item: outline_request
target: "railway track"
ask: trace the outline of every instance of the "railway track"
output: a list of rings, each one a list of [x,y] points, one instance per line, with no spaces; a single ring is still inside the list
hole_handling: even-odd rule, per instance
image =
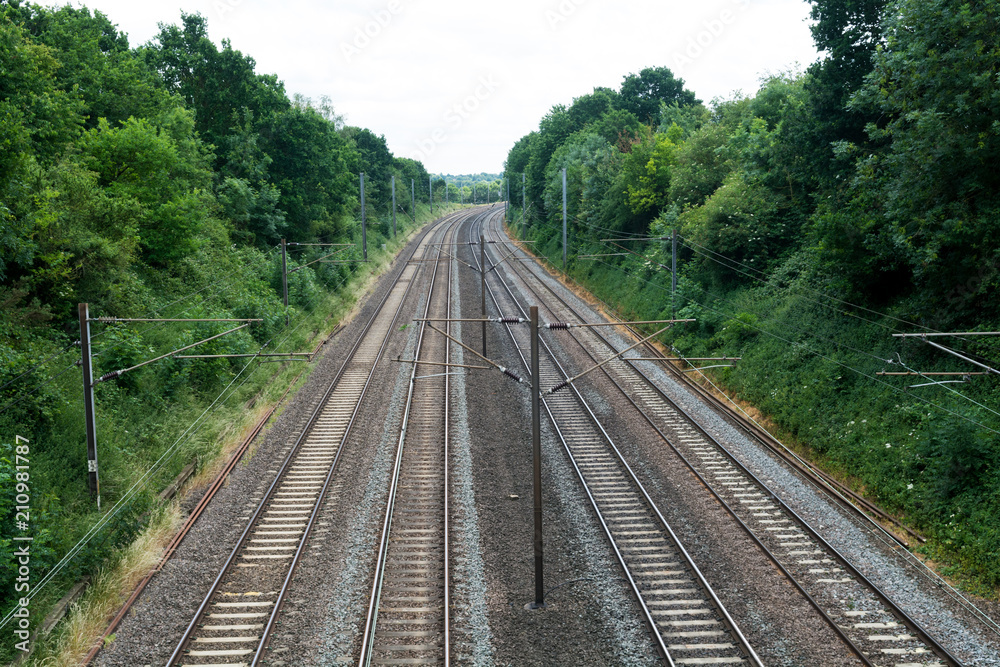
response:
[[[656,644],[669,665],[725,664],[762,665],[760,661],[680,541],[579,392],[572,385],[567,392],[543,396],[542,404],[587,494],[639,605]],[[527,318],[527,310],[516,298],[500,272],[491,271],[486,285],[491,301],[499,314]],[[539,369],[543,386],[553,386],[568,377],[543,339]],[[530,366],[524,354],[530,347],[529,333],[525,327],[504,325],[527,370]],[[470,228],[470,244],[475,237]]]
[[[625,359],[609,362],[601,371],[633,406],[816,609],[864,665],[902,667],[956,666],[962,664],[826,541],[769,488],[657,386],[642,369],[645,362]],[[583,321],[583,317],[546,281],[541,279],[527,263],[513,262],[510,270],[520,278],[522,289],[547,304],[552,321]],[[572,329],[572,338],[592,361],[602,359],[623,348],[597,329]],[[496,238],[504,238],[495,223],[489,233]],[[568,374],[554,379],[555,383],[562,381]]]
[[[450,385],[449,380],[450,346],[445,338],[427,331],[426,322],[420,324],[407,398],[395,459],[358,664],[363,667],[369,665],[449,665],[451,660],[450,641],[449,496]],[[430,273],[429,288],[421,319],[448,320],[451,315],[451,258],[438,247],[435,259],[422,265]],[[440,324],[448,332],[449,324]]]
[[[345,480],[336,478],[351,430],[358,422],[365,396],[420,266],[409,260],[400,266],[394,281],[367,324],[281,466],[276,477],[249,518],[248,523],[168,660],[167,666],[206,667],[245,667],[259,664],[265,652],[300,557],[304,551],[319,510],[327,500],[334,500]],[[408,259],[425,256],[433,235],[440,233],[440,228],[460,218],[455,214],[426,229]]]

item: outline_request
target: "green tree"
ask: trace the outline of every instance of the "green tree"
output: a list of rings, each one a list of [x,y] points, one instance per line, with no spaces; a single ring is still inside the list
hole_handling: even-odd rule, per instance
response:
[[[232,48],[228,40],[223,41],[220,51],[208,37],[207,21],[202,15],[181,13],[181,26],[163,24],[155,40],[141,48],[139,53],[162,78],[168,90],[181,95],[188,107],[194,111],[197,131],[208,144],[222,146],[226,137],[248,118],[252,119],[258,129],[262,128],[279,113],[287,110],[290,105],[281,82],[274,75],[256,75],[254,59]],[[226,156],[220,153],[216,167],[222,167]]]
[[[0,82],[0,139],[4,148],[4,157],[0,159],[0,177],[18,168],[25,152],[30,152],[39,162],[51,163],[80,132],[83,103],[76,91],[68,92],[59,88],[57,75],[61,65],[50,48],[33,40],[24,28],[14,23],[5,8],[0,21],[0,62],[3,66]]]
[[[620,89],[620,106],[631,113],[644,123],[651,124],[658,122],[662,104],[677,104],[683,106],[699,104],[694,93],[684,88],[684,80],[675,78],[670,69],[663,67],[644,68],[637,74],[630,74],[625,77]]]
[[[718,123],[710,123],[700,128],[678,147],[676,157],[677,164],[673,171],[668,199],[681,208],[700,206],[717,189],[721,186],[726,176],[732,169],[732,165],[727,148],[730,136],[726,128]]]
[[[808,161],[829,187],[836,187],[838,181],[845,181],[853,167],[851,159],[841,159],[832,147],[839,141],[862,146],[869,140],[864,127],[875,118],[861,110],[846,108],[852,94],[860,88],[873,66],[872,59],[883,38],[882,18],[889,4],[888,0],[807,0],[811,5],[812,33],[815,44],[824,57],[809,68],[810,79],[807,85],[811,116],[815,119],[808,146]]]
[[[335,125],[310,106],[299,104],[275,116],[264,134],[265,152],[273,158],[270,170],[273,181],[281,191],[281,210],[285,213],[289,238],[296,241],[306,241],[318,235],[333,236],[344,231],[358,201],[359,194],[356,180],[358,157],[350,142],[337,131]]]
[[[541,121],[539,130],[534,140],[529,142],[530,156],[526,165],[527,181],[527,193],[530,206],[539,211],[545,211],[544,191],[547,180],[546,170],[555,152],[563,142],[579,128],[563,105],[556,105]]]
[[[634,176],[634,181],[627,183],[628,201],[632,212],[636,214],[657,214],[667,203],[667,199],[670,189],[672,171],[677,162],[677,141],[683,131],[674,124],[669,132],[652,135],[649,140],[635,146],[625,162],[624,168]]]
[[[366,203],[372,211],[387,211],[391,204],[391,177],[394,165],[394,157],[389,149],[384,135],[377,135],[368,129],[356,127],[345,127],[342,134],[351,142],[358,156],[357,170],[366,174]]]
[[[82,101],[86,128],[96,127],[100,118],[105,118],[113,125],[132,117],[152,117],[177,104],[159,78],[129,48],[128,40],[103,13],[67,6],[49,9],[31,5],[21,5],[16,15],[38,43],[46,45],[61,65],[55,72],[55,80],[60,90],[70,95],[78,95]]]
[[[393,161],[393,170],[397,177],[397,205],[412,215],[410,191],[412,185],[413,191],[413,198],[419,204],[427,201],[427,186],[429,175],[421,162],[410,158],[395,157]]]
[[[1000,174],[995,167],[1000,161],[1000,43],[995,39],[1000,10],[993,2],[927,1],[900,0],[886,27],[886,45],[876,53],[875,69],[851,102],[851,108],[881,118],[880,123],[869,123],[868,130],[874,141],[886,145],[861,158],[854,190],[856,201],[870,203],[881,235],[892,242],[884,252],[903,258],[931,304],[950,291],[953,285],[976,282],[976,291],[955,308],[993,307],[987,298],[990,282],[978,280],[983,266],[996,266],[1000,259],[997,222],[1000,209]]]
[[[148,259],[160,263],[170,262],[193,252],[200,241],[199,232],[206,219],[206,208],[211,206],[211,152],[195,135],[193,114],[181,109],[176,109],[155,120],[155,124],[143,119],[130,119],[115,129],[103,118],[97,128],[85,132],[82,143],[83,165],[97,175],[99,186],[111,197],[120,201],[125,209],[139,208],[139,239]]]
[[[81,123],[80,113],[82,104],[78,96],[59,90],[56,77],[60,65],[48,47],[35,43],[25,29],[11,21],[18,14],[5,7],[0,17],[0,273],[0,280],[17,281],[29,271],[39,251],[37,241],[42,223],[33,217],[33,185],[28,177],[29,165],[47,166],[52,163],[79,134]]]

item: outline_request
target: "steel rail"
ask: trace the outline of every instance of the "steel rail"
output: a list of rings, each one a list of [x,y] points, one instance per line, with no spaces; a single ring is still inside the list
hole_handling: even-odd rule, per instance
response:
[[[167,662],[167,667],[175,665],[190,641],[199,620],[216,594],[221,583],[230,572],[250,533],[273,496],[275,490],[298,453],[307,436],[344,375],[353,358],[364,341],[392,292],[391,286],[382,298],[318,403],[279,469],[274,479],[223,565]],[[342,449],[357,413],[357,405],[346,433],[342,439],[335,458],[300,544],[265,629],[260,638],[251,666],[256,665],[266,645],[276,617],[287,591],[288,585],[309,534],[316,512],[321,505],[331,477],[337,466]],[[420,240],[410,253],[411,258],[420,246],[424,238],[431,233],[446,219],[442,219],[422,232]],[[390,324],[381,348],[372,365],[372,374],[380,359],[394,326]],[[406,268],[408,262],[402,261],[392,283],[398,282]],[[405,293],[393,318],[393,324],[405,300]],[[371,379],[371,372],[365,386],[365,391]],[[412,282],[406,287],[407,293]]]
[[[165,548],[157,564],[140,582],[106,628],[100,638],[81,663],[81,667],[86,667],[105,645],[105,640],[114,632],[145,588],[172,557],[174,553],[220,488],[224,485],[225,480],[280,404],[287,394],[287,388],[285,393],[279,400],[256,424],[214,480],[184,523]],[[298,376],[289,386],[293,386],[298,379]]]
[[[635,364],[633,359],[622,358],[637,374],[637,379],[643,383],[718,449],[733,464],[747,477],[770,496],[770,500],[779,504],[784,512],[801,525],[812,538],[841,562],[851,574],[873,593],[912,632],[940,658],[959,667],[963,664],[941,645],[875,584],[854,567],[848,559],[830,544],[790,507],[762,480],[738,460],[732,452],[707,431],[691,414],[668,396]],[[842,629],[779,561],[776,556],[759,538],[756,534],[736,513],[692,463],[674,444],[648,414],[606,369],[605,376],[635,408],[677,455],[769,558],[820,614],[824,620],[865,665],[873,665],[862,649],[850,639]],[[582,317],[578,310],[570,304],[547,283],[536,276],[530,267],[524,267],[526,271],[571,313],[576,317]],[[600,331],[593,329],[589,333],[597,337],[611,350],[617,349]],[[597,359],[588,347],[571,334],[583,352],[592,359]],[[525,281],[525,287],[541,299],[540,294]]]
[[[672,364],[666,362],[686,360],[668,357],[653,345],[646,346],[650,354],[656,357],[653,361],[662,361],[675,380],[700,396],[720,417],[796,469],[810,482],[852,513],[907,549],[909,545],[869,516],[868,512],[906,532],[921,542],[926,542],[925,538],[854,491],[842,482],[798,457],[766,430],[751,420],[740,416],[731,408],[697,382],[679,372]],[[610,317],[617,318],[616,307],[594,295],[576,280],[559,269],[544,256],[529,256],[525,255],[523,261],[551,266],[552,271],[586,292],[603,306]],[[640,334],[624,322],[618,322],[634,335]],[[944,580],[932,573],[940,585],[949,585]],[[982,612],[976,609],[970,612],[982,616]],[[967,608],[972,605],[966,600],[963,604]],[[516,241],[520,245],[526,242]]]
[[[646,345],[652,361],[659,361],[674,380],[695,394],[722,419],[791,467],[814,489],[848,512],[848,517],[857,522],[907,564],[981,622],[993,633],[1000,635],[1000,625],[910,552],[908,543],[887,529],[875,517],[902,530],[921,542],[927,542],[924,537],[831,475],[816,467],[789,449],[767,430],[747,416],[743,416],[699,383],[679,371],[670,361],[687,361],[683,358],[674,359],[665,355],[653,345]],[[550,266],[553,273],[574,284],[603,306],[607,316],[615,319],[634,336],[642,335],[617,317],[616,307],[594,295],[568,274],[563,273],[543,256],[532,257],[520,246],[525,255],[522,261]]]
[[[611,374],[607,369],[602,369],[604,375],[637,412],[681,460],[744,532],[810,604],[835,633],[861,661],[867,667],[875,667],[862,650],[848,637],[844,631],[787,569],[749,526],[738,515],[724,498],[717,492],[712,483],[701,474],[691,462],[675,445],[649,415]],[[575,309],[560,295],[543,281],[539,281],[549,293],[577,318],[582,318],[582,314]],[[585,355],[596,361],[597,357],[583,342],[578,340],[574,333],[568,333],[578,345]],[[587,333],[599,337],[611,350],[616,349],[601,332],[594,330]],[[541,301],[542,295],[523,278],[522,281],[525,287]],[[641,375],[642,380],[646,381],[653,391],[663,395],[645,376]],[[631,360],[623,357],[620,361],[627,362]],[[526,271],[531,271],[529,267],[524,267]],[[670,400],[664,394],[663,399]]]
[[[742,417],[700,384],[683,374],[670,363],[665,363],[664,368],[679,382],[698,395],[715,410],[718,415],[793,467],[835,501],[866,522],[871,524],[890,538],[908,549],[909,545],[875,521],[868,512],[906,532],[921,542],[926,542],[925,538],[851,489],[847,485],[805,461],[789,450],[764,428],[747,418]],[[567,274],[563,273],[543,256],[529,258],[523,260],[551,266],[553,271],[589,293],[588,289]],[[646,349],[661,362],[687,361],[683,358],[675,359],[666,356],[654,346],[650,345]],[[616,307],[591,294],[593,298],[603,305],[610,317],[617,318]],[[640,333],[624,322],[619,323],[634,335]],[[943,578],[940,583],[945,584]]]
[[[364,667],[370,666],[374,653],[379,609],[388,557],[396,499],[403,463],[403,456],[416,386],[416,369],[422,362],[419,358],[422,351],[426,329],[425,322],[421,324],[414,353],[414,361],[410,376],[406,401],[389,489],[387,503],[376,560],[371,593],[361,643],[358,665]],[[448,572],[448,544],[447,467],[448,459],[447,446],[449,434],[448,424],[449,404],[449,381],[445,376],[444,431],[445,452],[444,479],[444,534],[445,538],[444,561],[444,665],[450,664],[450,640]],[[424,307],[424,318],[429,316],[436,289],[436,283],[440,262],[433,259],[433,268],[429,283],[430,288]],[[446,283],[447,291],[446,296],[448,313],[450,316],[450,275]],[[448,354],[449,346],[445,344],[446,364],[450,358]],[[438,260],[444,254],[438,249]]]
[[[83,660],[81,667],[89,665],[103,647],[105,639],[113,633],[141,594],[157,573],[161,571],[174,554],[216,494],[223,487],[228,476],[267,423],[284,401],[288,394],[305,372],[305,368],[290,382],[281,396],[250,431],[202,496],[183,524],[165,548],[157,564],[139,583],[116,615],[105,629],[101,637]],[[335,328],[318,346],[321,347],[338,333],[344,326],[339,323]]]
[[[375,370],[382,358],[390,336],[395,331],[395,324],[406,302],[406,298],[415,281],[411,279],[408,283],[392,320],[387,328],[387,332],[373,363],[361,395],[355,407],[321,492],[310,517],[301,542],[296,552],[265,629],[259,648],[249,667],[256,667],[266,649],[269,637],[286,596],[293,576],[309,536],[312,526],[316,519],[352,428],[357,418],[365,396],[373,378]],[[438,226],[457,218],[459,214],[453,214],[440,220],[429,228],[421,239],[436,231]],[[379,312],[393,290],[389,289],[377,308]],[[407,262],[401,262],[400,270],[396,280],[404,273]],[[321,410],[322,404],[316,410],[310,424],[314,422]],[[299,441],[304,440],[308,429],[304,429]],[[411,253],[411,259],[420,246],[419,242]],[[351,355],[362,344],[360,339]],[[329,396],[321,403],[325,404]],[[370,323],[375,322],[373,317]]]
[[[580,392],[574,385],[570,385],[571,390],[589,418],[613,451],[615,459],[628,474],[628,478],[638,490],[641,498],[670,537],[696,578],[699,585],[723,617],[722,622],[739,646],[746,659],[759,667],[763,667],[763,663],[729,614],[711,586],[646,490]],[[542,403],[594,509],[600,523],[605,532],[643,614],[644,620],[650,630],[659,651],[670,666],[676,665],[627,563],[623,554],[619,548],[590,488],[547,401],[543,398]],[[523,307],[499,272],[496,279],[523,316],[527,315]],[[540,338],[540,344],[544,348],[549,360],[565,377],[569,377],[545,340]],[[527,363],[517,343],[511,325],[505,325],[523,363]],[[487,288],[498,311],[502,310],[492,287],[487,282]]]

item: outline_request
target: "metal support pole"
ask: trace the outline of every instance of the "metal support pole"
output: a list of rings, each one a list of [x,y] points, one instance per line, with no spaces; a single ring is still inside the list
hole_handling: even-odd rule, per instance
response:
[[[365,173],[361,171],[360,178],[361,208],[362,216],[363,255],[363,259],[367,262],[366,220],[365,189]]]
[[[506,183],[505,213],[504,216],[505,223],[509,223],[509,214],[510,196],[509,177],[505,179]]]
[[[672,262],[671,266],[672,276],[672,288],[671,293],[672,317],[675,317],[676,311],[677,272],[677,242],[678,238],[677,229],[675,228],[672,233]]]
[[[416,224],[415,194],[415,179],[411,179],[411,214],[413,219],[413,223]]]
[[[100,509],[100,497],[97,452],[95,409],[93,383],[90,333],[89,320],[89,303],[79,303],[79,313],[80,332],[84,393],[85,425],[87,444],[87,459],[90,495],[96,499],[98,509]]]
[[[522,173],[522,238],[526,238],[526,177],[525,173]]]
[[[391,179],[392,201],[392,208],[393,230],[393,236],[396,237],[397,235],[396,212],[396,197],[395,176],[393,175]]]
[[[429,197],[431,213],[433,218],[433,179],[429,175]]]
[[[480,236],[479,240],[480,248],[481,285],[481,297],[482,317],[484,320],[482,327],[482,348],[484,357],[487,353],[486,332],[486,279],[485,250],[485,244],[484,237]]]
[[[288,304],[287,262],[286,247],[286,239],[281,239],[282,263],[283,300],[286,318],[286,327],[289,323]]]
[[[562,230],[563,236],[563,270],[566,271],[567,265],[567,170],[565,167],[562,171],[563,207],[563,226]]]
[[[534,549],[535,571],[535,600],[527,606],[530,610],[544,608],[543,558],[542,508],[540,413],[539,333],[538,322],[538,306],[530,306],[532,407],[533,492],[534,502]]]
[[[446,179],[444,179],[445,187],[445,203],[447,206],[449,197],[448,188],[448,184]]]

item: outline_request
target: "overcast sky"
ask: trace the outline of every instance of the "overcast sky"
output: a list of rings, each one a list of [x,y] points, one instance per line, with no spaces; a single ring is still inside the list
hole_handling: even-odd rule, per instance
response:
[[[533,130],[552,105],[565,104],[599,86],[617,89],[626,74],[651,66],[668,66],[705,102],[741,91],[752,95],[763,75],[806,66],[818,58],[809,33],[808,3],[803,0],[509,0],[499,4],[453,0],[287,0],[281,4],[259,0],[190,0],[139,2],[132,0],[78,0],[73,3],[102,11],[138,46],[155,36],[158,22],[179,23],[181,11],[206,15],[211,38],[218,44],[224,39],[256,60],[258,73],[273,73],[283,80],[289,95],[329,96],[348,124],[366,127],[385,136],[394,155],[420,159],[432,173],[499,172],[513,142]]]

